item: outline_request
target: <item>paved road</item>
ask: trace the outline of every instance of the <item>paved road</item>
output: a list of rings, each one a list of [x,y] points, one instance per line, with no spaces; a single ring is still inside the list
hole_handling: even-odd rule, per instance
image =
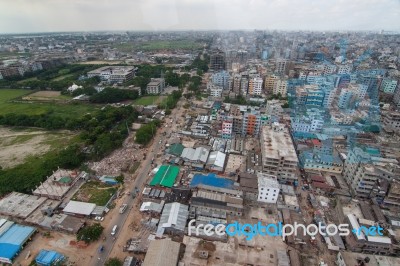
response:
[[[99,243],[97,243],[96,254],[93,255],[93,259],[91,260],[90,265],[103,265],[106,260],[114,247],[116,240],[120,234],[125,234],[120,230],[123,228],[129,214],[134,205],[136,199],[129,196],[124,198],[124,203],[128,204],[127,210],[123,214],[119,214],[119,206],[117,206],[113,209],[107,215],[113,217],[107,228],[104,229],[104,235],[106,236],[106,240]],[[141,193],[147,178],[149,172],[151,168],[151,159],[156,157],[157,152],[159,152],[164,145],[165,141],[160,144],[160,140],[165,140],[160,131],[164,131],[162,129],[166,131],[167,135],[171,133],[171,128],[169,123],[167,122],[168,126],[166,129],[165,126],[161,129],[159,129],[154,139],[152,144],[148,148],[148,152],[145,160],[141,162],[141,166],[137,170],[139,173],[134,181],[129,185],[125,188],[129,191],[133,191],[135,187],[139,188]],[[174,118],[179,109],[182,104],[180,99],[177,108],[173,109],[171,115],[168,117]],[[118,225],[118,230],[115,236],[111,236],[111,232],[114,225]],[[104,247],[104,251],[100,253],[100,248],[102,246]],[[170,121],[167,118],[166,121]],[[118,248],[123,248],[121,247],[115,247]]]

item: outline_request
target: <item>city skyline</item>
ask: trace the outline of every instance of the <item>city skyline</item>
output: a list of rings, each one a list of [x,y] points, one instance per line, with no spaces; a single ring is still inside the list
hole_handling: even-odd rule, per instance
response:
[[[223,0],[216,2],[208,0],[204,1],[174,0],[167,3],[158,0],[148,1],[108,1],[104,0],[98,1],[87,0],[71,1],[60,0],[54,1],[45,0],[37,1],[18,0],[11,2],[4,0],[0,0],[0,33],[18,33],[88,31],[162,31],[185,30],[230,30],[234,29],[251,30],[257,29],[266,30],[289,30],[334,31],[350,30],[355,31],[399,31],[400,2],[396,0],[386,0],[382,1],[370,0],[364,1],[358,0],[349,2],[341,0],[327,1],[302,0],[298,1],[287,0],[271,1],[266,2],[257,0],[247,1],[236,0],[232,1]]]

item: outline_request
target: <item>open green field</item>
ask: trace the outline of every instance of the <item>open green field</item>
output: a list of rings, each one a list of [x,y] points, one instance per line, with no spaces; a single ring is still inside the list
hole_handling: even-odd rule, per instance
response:
[[[59,81],[64,79],[73,77],[75,75],[73,74],[66,74],[59,76],[51,80],[54,81]]]
[[[111,197],[117,190],[116,186],[111,186],[101,182],[97,181],[88,181],[88,182],[82,185],[81,187],[72,198],[72,200],[82,201],[85,202],[94,203],[99,206],[105,206],[105,205]]]
[[[22,96],[26,97],[29,94],[33,92],[29,90],[9,89],[0,89],[0,115],[10,113],[21,114],[34,115],[38,115],[46,113],[50,111],[59,116],[64,117],[78,117],[86,113],[92,112],[100,108],[96,105],[84,103],[72,103],[66,104],[34,102],[30,102],[22,100]]]
[[[5,59],[19,57],[27,57],[31,55],[28,53],[24,53],[10,52],[2,51],[4,52],[0,52],[0,59]]]
[[[159,103],[162,96],[145,96],[135,100],[133,103],[136,105],[146,105],[144,106],[151,105],[155,105]]]
[[[133,50],[144,50],[148,51],[155,50],[164,50],[179,49],[186,50],[199,49],[203,47],[202,43],[191,40],[170,40],[172,41],[164,40],[155,40],[157,41],[152,41],[140,43],[123,43],[115,45],[116,46],[114,47],[123,52],[130,52]]]

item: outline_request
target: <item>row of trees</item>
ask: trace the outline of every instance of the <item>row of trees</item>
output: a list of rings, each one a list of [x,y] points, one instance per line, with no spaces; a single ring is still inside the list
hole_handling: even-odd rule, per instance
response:
[[[80,232],[77,233],[77,240],[79,241],[83,241],[87,243],[90,243],[98,240],[102,234],[102,233],[104,229],[99,223],[95,223],[95,224],[87,226],[86,226],[78,231]]]
[[[121,102],[121,101],[130,99],[131,100],[138,99],[139,95],[137,91],[129,90],[125,90],[108,87],[101,91],[102,92],[92,94],[90,98],[90,102],[95,103],[112,103]]]
[[[153,138],[157,131],[157,129],[160,125],[160,121],[159,120],[155,120],[147,124],[142,125],[137,131],[136,133],[135,140],[138,143],[144,145],[148,144]]]
[[[38,89],[44,90],[45,89],[49,89],[57,91],[61,91],[66,89],[74,82],[85,87],[92,86],[96,85],[99,81],[99,77],[95,77],[88,79],[82,80],[78,80],[79,77],[89,71],[99,67],[98,65],[63,65],[48,70],[44,70],[33,72],[28,72],[23,75],[25,76],[17,76],[8,78],[0,81],[0,87],[15,88],[15,89],[22,88],[28,88],[33,90]],[[55,79],[64,75],[64,78],[57,80]],[[36,79],[28,79],[34,77]]]

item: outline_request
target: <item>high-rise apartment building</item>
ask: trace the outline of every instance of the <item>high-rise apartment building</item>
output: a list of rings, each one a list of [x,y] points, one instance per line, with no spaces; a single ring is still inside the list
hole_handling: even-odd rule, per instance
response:
[[[275,73],[280,74],[285,74],[288,66],[288,60],[284,59],[278,59],[276,60],[275,69]]]
[[[264,85],[265,91],[267,95],[270,94],[274,93],[274,90],[279,79],[279,76],[275,75],[269,75],[265,78],[265,82]]]
[[[257,77],[249,80],[248,94],[251,95],[261,95],[262,93],[262,85],[263,81],[262,78]]]
[[[289,131],[284,125],[276,122],[269,126],[263,126],[261,130],[261,148],[263,168],[263,172],[268,174],[277,176],[278,181],[285,183],[294,183],[297,179],[296,171],[297,172],[298,159]]]
[[[385,93],[391,94],[395,93],[396,88],[398,83],[398,81],[396,80],[385,78],[382,82],[380,88],[381,91]]]

